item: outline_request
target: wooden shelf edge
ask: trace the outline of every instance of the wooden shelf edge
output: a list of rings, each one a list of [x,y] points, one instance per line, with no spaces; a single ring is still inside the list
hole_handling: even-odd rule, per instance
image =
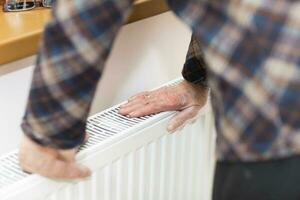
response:
[[[1,65],[5,64],[36,54],[38,47],[39,42],[42,35],[43,27],[41,29],[37,30],[33,33],[24,37],[16,38],[7,42],[0,42],[0,69]],[[143,0],[135,2],[135,3],[131,14],[128,19],[126,23],[130,23],[160,14],[169,10],[168,6],[167,6],[163,0]]]

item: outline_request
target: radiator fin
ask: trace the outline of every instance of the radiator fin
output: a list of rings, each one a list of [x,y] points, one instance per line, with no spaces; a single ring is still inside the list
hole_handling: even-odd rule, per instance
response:
[[[151,115],[143,117],[135,118],[129,118],[125,116],[118,114],[119,106],[116,106],[111,108],[92,116],[87,120],[86,131],[90,136],[88,142],[81,146],[79,150],[80,151],[84,150],[96,145],[101,145],[101,143],[115,137],[123,134],[124,132],[134,128],[148,121],[158,116],[156,115]],[[18,155],[17,151],[8,154],[0,157],[0,190],[30,176],[31,175],[21,170],[18,163]],[[165,85],[170,86],[178,84],[182,80],[179,79]]]

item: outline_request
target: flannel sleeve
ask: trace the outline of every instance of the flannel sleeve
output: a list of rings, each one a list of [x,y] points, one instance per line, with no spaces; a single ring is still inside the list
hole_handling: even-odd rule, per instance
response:
[[[73,148],[79,146],[84,141],[86,119],[88,114],[98,80],[100,79],[102,70],[111,48],[115,37],[117,33],[131,9],[132,5],[132,0],[57,0],[53,8],[53,20],[46,25],[34,72],[26,110],[21,126],[24,133],[37,143],[54,148],[65,149]]]
[[[186,60],[184,66],[183,65],[182,75],[186,81],[207,87],[207,66],[205,61],[203,52],[202,52],[200,43],[198,39],[193,35],[192,36],[191,41],[189,45],[188,51],[186,56]]]

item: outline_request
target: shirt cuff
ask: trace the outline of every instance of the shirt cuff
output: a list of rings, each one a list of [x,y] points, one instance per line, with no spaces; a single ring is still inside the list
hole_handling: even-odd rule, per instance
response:
[[[44,146],[57,149],[72,149],[77,147],[84,143],[85,135],[85,123],[83,122],[79,122],[77,123],[73,126],[66,129],[58,134],[47,135],[43,135],[35,132],[29,123],[28,124],[26,120],[23,120],[21,127],[25,135],[29,137],[32,140],[42,146]]]
[[[187,59],[185,63],[182,71],[182,75],[185,80],[189,82],[194,84],[199,85],[206,87],[208,87],[207,80],[207,73],[205,64],[204,60],[199,60],[198,58],[194,57]]]

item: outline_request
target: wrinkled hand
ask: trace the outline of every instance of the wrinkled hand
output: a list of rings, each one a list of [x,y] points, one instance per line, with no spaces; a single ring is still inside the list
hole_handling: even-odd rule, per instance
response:
[[[197,115],[199,111],[206,103],[208,95],[208,89],[201,86],[195,85],[187,82],[187,81],[183,81],[175,86],[169,86],[165,87],[152,91],[143,92],[133,96],[128,99],[128,103],[125,104],[120,107],[119,113],[123,115],[127,115],[129,117],[139,117],[147,115],[164,111],[179,111],[170,121],[167,128],[168,132],[173,132],[177,129],[185,124],[189,120],[193,118]]]
[[[22,168],[26,171],[32,173],[36,173],[50,178],[67,179],[71,179],[84,178],[90,176],[91,172],[87,167],[77,164],[75,160],[75,156],[77,149],[65,150],[60,150],[42,146],[34,142],[26,136],[24,135],[21,142],[19,153],[19,161]]]

